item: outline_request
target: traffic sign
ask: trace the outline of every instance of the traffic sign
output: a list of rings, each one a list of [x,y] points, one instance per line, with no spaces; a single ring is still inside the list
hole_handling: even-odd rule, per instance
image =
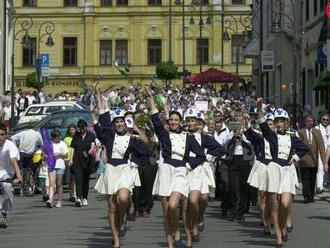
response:
[[[41,67],[41,77],[48,77],[50,73],[49,72],[49,67]]]
[[[50,63],[49,54],[40,54],[40,59],[39,57],[40,62],[38,63],[40,63],[40,67],[49,67],[49,61]]]
[[[274,66],[275,60],[274,51],[262,51],[261,54],[261,67],[262,72],[269,72],[274,71]]]

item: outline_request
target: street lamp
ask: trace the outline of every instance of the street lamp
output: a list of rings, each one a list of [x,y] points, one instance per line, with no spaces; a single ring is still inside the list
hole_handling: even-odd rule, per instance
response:
[[[47,36],[48,36],[47,39],[46,43],[45,43],[47,47],[53,47],[55,44],[51,34],[53,34],[55,30],[55,26],[53,22],[49,21],[42,22],[39,28],[38,37],[37,53],[36,68],[36,80],[38,88],[38,90],[39,92],[41,87],[40,80],[40,44],[43,43],[43,38]]]
[[[236,52],[235,64],[236,66],[236,79],[234,85],[234,96],[238,97],[238,92],[239,70],[239,49],[242,45],[242,47],[246,46],[249,42],[250,41],[249,36],[249,31],[252,27],[252,18],[250,17],[244,17],[244,19],[241,15],[239,18],[232,16],[226,16],[223,22],[223,26],[224,30],[222,36],[224,42],[229,42],[231,39],[229,32],[230,31],[232,35],[240,35],[240,37],[239,38],[235,40]],[[242,31],[239,30],[243,28],[244,30]]]
[[[29,34],[29,32],[32,27],[33,23],[33,21],[31,17],[26,15],[27,16],[19,16],[15,17],[13,27],[13,31],[14,35],[13,36],[12,51],[12,55],[11,62],[12,64],[11,71],[11,117],[12,125],[15,124],[15,101],[14,97],[15,97],[14,93],[15,89],[14,74],[14,61],[15,49],[14,44],[15,46],[15,40],[18,40],[18,35],[24,32],[25,33],[23,37],[21,42],[23,46],[28,46],[31,44],[31,40]],[[20,28],[20,29],[16,31],[15,32],[15,28],[18,24]]]
[[[192,0],[190,4],[186,4],[184,0],[176,0],[175,3],[177,5],[181,5],[182,7],[182,53],[183,60],[182,58],[183,64],[183,72],[184,76],[186,73],[185,42],[185,9],[186,7],[192,9],[198,9],[199,15],[199,35],[200,41],[201,43],[202,37],[202,29],[203,25],[205,25],[203,20],[202,17],[204,11],[203,8],[208,8],[208,1],[204,0]],[[204,50],[200,49],[199,56],[199,60],[200,72],[202,72],[202,65],[203,51]],[[193,16],[191,16],[189,22],[190,26],[195,24],[195,20]],[[212,19],[209,15],[206,20],[206,24],[211,24],[212,20]]]

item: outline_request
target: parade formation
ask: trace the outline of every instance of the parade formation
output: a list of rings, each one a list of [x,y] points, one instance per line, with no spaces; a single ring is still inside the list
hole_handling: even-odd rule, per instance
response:
[[[88,96],[84,98],[92,117],[89,123],[82,119],[69,127],[63,142],[59,128],[49,129],[50,137],[45,128],[37,131],[33,128],[8,136],[6,125],[2,125],[1,175],[3,192],[1,227],[8,227],[7,216],[10,212],[13,198],[12,189],[12,178],[16,183],[26,180],[19,169],[31,166],[33,153],[37,147],[43,150],[43,159],[40,166],[45,167],[48,174],[43,197],[48,208],[63,206],[63,179],[69,170],[70,197],[76,207],[88,207],[89,177],[97,170],[98,179],[94,187],[98,193],[107,196],[105,205],[108,209],[108,219],[113,247],[121,247],[121,238],[126,235],[128,219],[149,216],[157,196],[163,209],[164,232],[168,247],[192,247],[204,242],[199,235],[207,225],[204,221],[204,216],[209,200],[221,199],[222,216],[231,221],[245,221],[245,215],[249,210],[251,205],[258,205],[260,212],[260,222],[265,235],[275,234],[275,247],[281,247],[288,241],[294,225],[292,218],[292,204],[299,182],[302,182],[304,200],[306,204],[314,202],[317,167],[322,166],[323,173],[327,172],[330,153],[328,114],[322,114],[322,123],[315,129],[311,115],[305,116],[305,128],[295,131],[290,114],[282,108],[277,108],[258,97],[250,98],[254,93],[247,88],[240,100],[224,99],[219,95],[228,93],[213,94],[214,89],[198,86],[184,93],[172,87],[166,89],[153,84],[144,88],[140,87],[126,91],[126,95],[112,89],[102,91],[95,80]],[[208,108],[204,110],[199,106],[200,100],[209,99]],[[120,104],[114,102],[118,95],[122,95]],[[324,128],[325,140],[320,130]],[[309,161],[315,162],[313,167]]]
[[[329,169],[330,157],[330,49],[330,1],[258,0],[80,0],[51,1],[47,0],[3,0],[0,6],[0,247],[95,248],[112,247],[153,248],[157,247],[180,248],[203,247],[298,247],[329,248],[330,238],[326,233],[329,219],[330,177]]]

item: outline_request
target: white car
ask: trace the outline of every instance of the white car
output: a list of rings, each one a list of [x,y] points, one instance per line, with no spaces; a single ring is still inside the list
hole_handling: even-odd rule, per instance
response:
[[[67,110],[78,109],[76,110],[84,109],[85,107],[82,103],[75,101],[50,101],[52,102],[48,102],[40,104],[33,104],[29,106],[28,107],[21,115],[18,123],[19,125],[24,123],[35,122],[36,122],[44,118],[51,113],[62,110]]]

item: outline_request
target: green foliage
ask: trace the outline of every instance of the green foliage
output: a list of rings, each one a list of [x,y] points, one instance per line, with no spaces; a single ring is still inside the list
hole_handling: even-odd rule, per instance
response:
[[[162,62],[158,64],[157,63],[156,70],[157,78],[162,79],[168,81],[168,80],[177,79],[178,77],[178,67],[171,61],[167,61],[169,62]]]
[[[36,72],[31,72],[33,73],[29,73],[26,77],[26,86],[32,88],[39,90],[44,86],[42,84],[41,81],[39,86],[38,83],[36,79]]]

